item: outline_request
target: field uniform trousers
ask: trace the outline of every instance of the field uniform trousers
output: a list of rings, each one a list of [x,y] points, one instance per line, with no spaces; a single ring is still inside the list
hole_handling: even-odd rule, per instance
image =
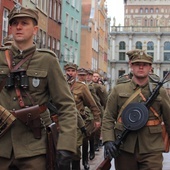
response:
[[[0,169],[3,170],[46,170],[46,155],[41,155],[25,158],[16,159],[15,160],[14,155],[13,153],[10,159],[6,158],[0,157]]]
[[[121,150],[120,152],[121,152],[119,156],[115,159],[115,169],[118,170],[162,170],[162,165],[163,159],[162,152],[155,152],[143,154],[139,154],[138,152],[132,153],[126,152]]]

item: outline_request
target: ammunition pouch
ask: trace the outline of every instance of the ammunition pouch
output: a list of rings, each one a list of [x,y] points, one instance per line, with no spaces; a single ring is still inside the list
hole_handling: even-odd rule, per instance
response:
[[[33,133],[35,139],[40,139],[41,137],[41,121],[40,114],[46,110],[46,106],[44,105],[38,106],[40,105],[35,105],[33,106],[21,109],[14,111],[10,112],[23,123],[31,129]]]
[[[0,105],[0,139],[12,125],[16,119],[10,112]]]

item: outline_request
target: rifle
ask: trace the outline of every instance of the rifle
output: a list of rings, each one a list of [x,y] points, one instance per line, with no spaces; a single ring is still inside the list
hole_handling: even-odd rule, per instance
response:
[[[165,81],[166,79],[169,75],[170,71],[169,70],[162,80],[158,82],[156,86],[151,93],[151,94],[145,103],[131,103],[124,109],[121,116],[125,118],[124,119],[122,118],[122,121],[125,129],[123,130],[121,134],[117,136],[117,138],[114,143],[117,148],[121,147],[120,146],[126,138],[130,131],[134,131],[138,130],[144,126],[148,120],[148,118],[149,115],[146,116],[146,113],[148,113],[148,109],[153,103],[153,102],[159,94],[159,91],[161,87],[162,87],[164,83],[168,82],[170,80]],[[141,113],[140,117],[142,115],[147,118],[147,119],[143,119],[139,121],[141,121],[143,121],[141,125],[141,122],[139,126],[136,126],[136,124],[134,128],[133,124],[128,124],[132,122],[127,121],[127,118],[130,117],[126,115],[131,113],[129,113],[129,111],[133,111],[133,109],[138,109],[138,107],[141,107],[139,111],[141,112]],[[103,160],[101,164],[98,166],[97,170],[109,170],[111,166],[111,161],[107,156],[107,158]],[[136,123],[137,122],[133,122],[133,123]]]

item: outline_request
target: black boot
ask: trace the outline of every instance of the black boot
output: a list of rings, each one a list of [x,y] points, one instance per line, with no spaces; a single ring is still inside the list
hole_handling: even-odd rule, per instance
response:
[[[94,143],[94,136],[92,136],[89,141],[90,143],[90,154],[89,159],[92,160],[95,158],[95,154]]]
[[[80,160],[75,160],[77,161],[72,161],[72,170],[80,170]]]
[[[60,165],[58,168],[58,169],[63,170],[70,170],[70,163],[68,163],[64,165]]]
[[[82,162],[85,170],[89,170],[90,166],[89,168],[88,159],[88,139],[86,138],[83,139],[82,152]]]

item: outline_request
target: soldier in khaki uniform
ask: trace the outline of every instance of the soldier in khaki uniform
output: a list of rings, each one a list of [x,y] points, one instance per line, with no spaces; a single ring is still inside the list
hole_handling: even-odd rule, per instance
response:
[[[66,164],[69,159],[76,153],[77,131],[76,127],[77,121],[77,111],[74,100],[71,94],[67,83],[62,72],[56,55],[50,51],[37,51],[36,46],[32,41],[38,30],[38,12],[32,9],[19,6],[17,6],[9,13],[9,23],[13,38],[13,44],[8,48],[0,49],[0,83],[1,87],[0,98],[0,105],[2,106],[16,116],[16,119],[11,127],[4,135],[0,137],[0,170],[11,170],[15,169],[26,170],[46,170],[47,166],[46,157],[46,126],[52,123],[51,122],[50,114],[45,104],[51,99],[53,103],[57,108],[59,113],[58,117],[60,129],[57,145],[58,153],[58,165]],[[34,119],[38,122],[33,125]],[[35,114],[38,118],[34,118]],[[38,129],[40,131],[34,131]]]
[[[164,146],[162,136],[162,129],[161,124],[160,117],[162,117],[167,129],[168,133],[170,137],[170,116],[169,112],[170,108],[170,99],[165,89],[161,86],[158,97],[153,101],[152,107],[155,111],[148,109],[148,118],[146,124],[136,131],[131,131],[128,133],[126,138],[120,146],[120,151],[115,143],[116,138],[117,140],[117,135],[121,133],[124,129],[122,122],[122,116],[119,112],[126,101],[130,98],[132,99],[127,103],[138,103],[142,102],[149,97],[151,93],[150,88],[150,84],[155,87],[155,85],[149,81],[149,72],[151,71],[153,58],[149,56],[143,51],[139,53],[132,53],[133,57],[131,59],[131,67],[133,74],[132,80],[128,82],[119,84],[114,87],[109,95],[102,124],[102,133],[106,156],[107,155],[110,159],[115,158],[115,165],[116,169],[121,170],[158,170],[162,170],[162,164],[163,158],[162,153],[164,150]],[[135,96],[130,97],[136,92]]]
[[[101,83],[100,76],[101,75],[97,72],[93,72],[92,80],[94,88],[95,88],[96,94],[99,97],[101,105],[103,108],[102,114],[101,115],[101,119],[103,116],[104,110],[105,108],[108,95],[105,87],[103,83]],[[95,146],[95,151],[99,151],[99,146],[102,146],[102,138],[101,133],[101,129],[102,128],[98,129],[99,130],[95,132],[94,144]]]
[[[72,63],[69,63],[65,65],[64,70],[65,68],[66,75],[68,75],[69,79],[68,83],[69,83],[71,91],[74,96],[77,108],[85,122],[86,124],[86,120],[89,116],[85,110],[85,106],[86,106],[90,109],[93,114],[94,121],[94,125],[96,128],[96,129],[100,127],[100,111],[97,106],[86,84],[81,81],[76,81],[77,71],[77,65]],[[72,163],[72,169],[75,170],[80,170],[80,162],[81,156],[80,147],[82,144],[83,137],[82,134],[78,128],[78,134],[77,153],[77,158],[74,158],[74,160]],[[86,168],[89,169],[89,167]]]

